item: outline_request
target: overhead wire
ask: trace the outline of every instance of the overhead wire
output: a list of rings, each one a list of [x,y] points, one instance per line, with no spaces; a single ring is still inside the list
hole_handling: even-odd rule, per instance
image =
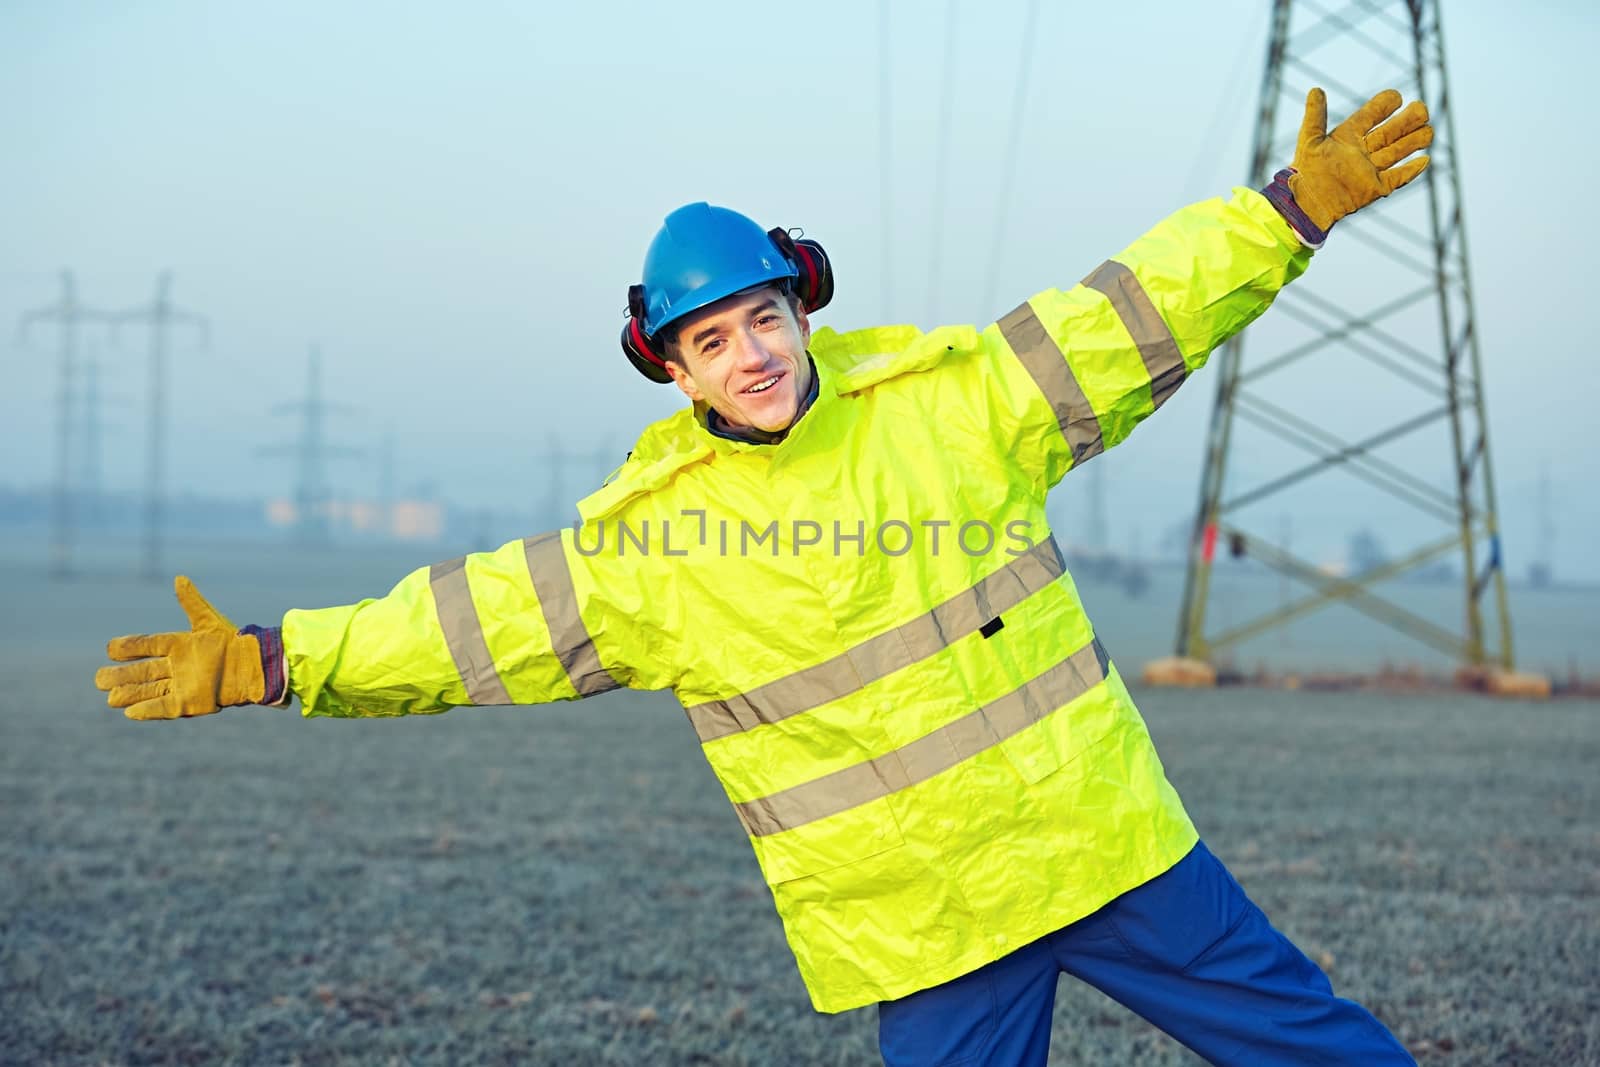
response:
[[[1007,144],[1005,152],[983,302],[979,312],[987,317],[993,312],[998,279],[999,264],[1009,223],[1009,210],[1020,154],[1022,129],[1031,73],[1033,50],[1039,5],[1038,0],[1028,0],[1023,26],[1020,54],[1015,82]]]
[[[893,270],[892,139],[892,89],[890,35],[890,0],[879,0],[879,90],[880,134],[879,140],[880,208],[882,307],[880,314],[889,315],[893,300]]]
[[[948,146],[952,121],[956,56],[958,0],[948,0],[946,19],[946,43],[943,64],[939,72],[943,81],[935,167],[935,187],[929,228],[931,243],[929,263],[928,311],[931,325],[937,325],[939,320],[938,301],[941,282],[942,238],[946,192],[948,181]]]
[[[1184,196],[1192,199],[1206,195],[1204,188],[1215,180],[1222,163],[1222,155],[1213,148],[1224,136],[1224,128],[1237,120],[1244,102],[1239,99],[1247,84],[1247,76],[1259,71],[1246,61],[1249,54],[1260,49],[1270,30],[1270,10],[1258,13],[1250,24],[1249,32],[1239,34],[1237,52],[1231,65],[1231,76],[1219,96],[1211,118],[1196,148],[1191,165],[1182,187]]]

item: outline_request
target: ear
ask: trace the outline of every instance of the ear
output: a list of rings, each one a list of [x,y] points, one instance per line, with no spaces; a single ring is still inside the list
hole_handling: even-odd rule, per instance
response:
[[[803,307],[795,307],[791,307],[802,336],[803,347],[808,347],[812,331],[808,316]]]
[[[668,358],[665,363],[665,368],[673,382],[692,403],[702,401],[704,395],[688,372],[681,363],[674,359]]]

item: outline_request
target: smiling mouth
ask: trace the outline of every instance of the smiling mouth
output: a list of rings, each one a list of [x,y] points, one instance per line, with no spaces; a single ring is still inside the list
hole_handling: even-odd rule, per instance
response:
[[[753,385],[741,392],[746,395],[758,395],[771,390],[781,380],[784,375],[783,373],[778,373]]]

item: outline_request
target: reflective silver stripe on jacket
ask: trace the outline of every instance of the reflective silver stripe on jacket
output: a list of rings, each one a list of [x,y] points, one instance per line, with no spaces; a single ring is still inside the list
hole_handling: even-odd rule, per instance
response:
[[[1061,709],[1105,680],[1110,661],[1097,638],[1012,692],[892,752],[762,798],[733,805],[752,838],[784,832],[839,813],[921,783],[994,746]]]
[[[1084,285],[1102,293],[1107,297],[1135,343],[1149,375],[1153,406],[1158,409],[1183,384],[1188,370],[1175,339],[1139,280],[1127,266],[1113,260],[1107,260],[1082,281]]]
[[[548,627],[554,651],[578,695],[586,697],[622,687],[601,663],[598,652],[581,616],[571,572],[562,544],[560,531],[551,531],[524,540],[525,556],[537,599]]]
[[[1052,583],[1066,571],[1059,549],[1053,539],[1038,543],[974,585],[914,619],[867,640],[826,661],[726,699],[688,706],[687,714],[702,743],[786,719],[845,696],[911,664],[930,657]]]
[[[507,705],[512,701],[489,652],[480,619],[471,596],[464,556],[430,566],[429,580],[441,629],[468,696],[474,705]]]
[[[1025,302],[997,322],[1002,335],[1049,403],[1069,447],[1075,465],[1104,452],[1103,436],[1098,417],[1059,348],[1049,335],[1029,303]]]

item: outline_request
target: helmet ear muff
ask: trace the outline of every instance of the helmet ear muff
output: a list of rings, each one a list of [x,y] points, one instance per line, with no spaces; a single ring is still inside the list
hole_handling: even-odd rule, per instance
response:
[[[646,333],[643,327],[645,316],[644,286],[636,284],[630,286],[628,292],[628,317],[622,330],[621,345],[625,355],[637,370],[652,381],[661,384],[669,383],[672,379],[666,368],[665,354],[655,338]]]
[[[818,241],[803,237],[797,240],[786,230],[780,227],[768,231],[768,235],[797,271],[795,290],[806,312],[814,312],[826,306],[832,300],[834,281],[830,260]]]
[[[800,277],[808,282],[808,290],[803,295],[803,302],[808,312],[816,311],[830,304],[834,290],[834,277],[829,258],[820,244],[814,240],[803,238],[795,242]]]

